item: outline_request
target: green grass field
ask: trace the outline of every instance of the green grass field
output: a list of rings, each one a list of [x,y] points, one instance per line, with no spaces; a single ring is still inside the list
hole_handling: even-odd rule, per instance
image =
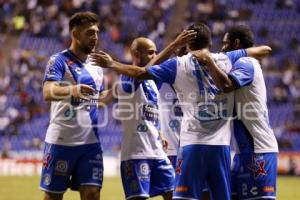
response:
[[[34,177],[26,176],[28,177],[22,176],[18,177],[14,176],[0,176],[0,200],[42,200],[42,192],[38,189],[39,183],[39,177],[35,176]],[[300,177],[279,177],[277,186],[278,194],[278,200],[300,200]],[[101,196],[101,200],[120,200],[124,199],[120,178],[116,177],[114,178],[105,178],[102,192]],[[79,200],[79,195],[77,192],[69,191],[69,189],[65,195],[64,200]],[[158,200],[163,198],[152,198]]]

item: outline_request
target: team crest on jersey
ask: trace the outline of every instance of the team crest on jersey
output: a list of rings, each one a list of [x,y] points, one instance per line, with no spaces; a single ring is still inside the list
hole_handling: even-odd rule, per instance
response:
[[[253,176],[256,178],[260,176],[265,176],[267,175],[267,171],[265,170],[265,166],[266,162],[261,155],[261,157],[259,157],[253,156],[252,158],[252,162],[250,166],[247,167],[253,172]]]
[[[55,169],[55,174],[58,175],[63,175],[63,176],[67,175],[68,169],[68,162],[65,160],[59,160],[56,162]]]

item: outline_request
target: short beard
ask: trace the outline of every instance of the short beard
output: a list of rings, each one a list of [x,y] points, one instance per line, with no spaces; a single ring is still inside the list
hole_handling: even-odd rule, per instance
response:
[[[79,46],[80,51],[81,51],[86,54],[88,54],[92,53],[92,52],[94,48],[92,49],[91,50],[88,46],[80,45]]]

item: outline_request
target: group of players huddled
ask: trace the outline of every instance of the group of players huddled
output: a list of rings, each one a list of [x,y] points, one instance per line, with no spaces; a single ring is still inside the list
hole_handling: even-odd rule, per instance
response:
[[[210,199],[217,200],[276,199],[276,182],[278,145],[268,121],[268,111],[266,103],[266,89],[261,67],[256,58],[267,56],[271,50],[268,46],[253,47],[253,35],[246,26],[234,26],[224,35],[221,53],[209,53],[212,41],[210,29],[204,23],[195,23],[182,32],[164,49],[157,55],[156,45],[149,39],[142,37],[136,38],[131,44],[132,65],[123,64],[114,60],[106,53],[95,49],[98,41],[99,21],[96,14],[89,12],[80,12],[73,15],[68,23],[72,42],[70,48],[52,55],[48,62],[43,83],[43,93],[44,99],[51,102],[51,117],[45,140],[45,147],[40,187],[44,192],[44,200],[62,200],[64,192],[69,188],[80,191],[81,200],[99,200],[103,177],[103,160],[97,123],[98,119],[98,105],[104,106],[114,98],[118,98],[118,117],[121,121],[123,130],[121,154],[121,176],[126,199],[141,200],[160,195],[166,200],[177,199],[187,200]],[[117,87],[105,91],[103,67],[121,74]],[[236,152],[231,163],[231,150]]]

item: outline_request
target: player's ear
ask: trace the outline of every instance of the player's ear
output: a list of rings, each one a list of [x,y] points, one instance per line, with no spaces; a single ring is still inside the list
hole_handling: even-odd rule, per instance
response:
[[[71,30],[71,34],[74,38],[78,39],[79,37],[79,32],[77,28],[73,28],[72,32]]]
[[[234,41],[234,45],[235,49],[238,49],[240,46],[240,39],[235,39]]]

